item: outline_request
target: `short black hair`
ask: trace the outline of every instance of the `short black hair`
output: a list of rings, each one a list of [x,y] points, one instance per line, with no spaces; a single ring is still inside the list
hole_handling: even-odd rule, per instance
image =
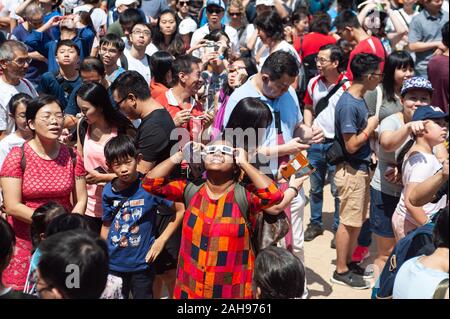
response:
[[[144,18],[138,9],[133,8],[129,8],[122,12],[119,16],[119,23],[122,27],[124,30],[126,26],[131,28],[131,27],[138,23],[145,23],[145,19]]]
[[[64,207],[53,201],[47,203],[40,206],[33,212],[32,217],[32,221],[30,227],[30,231],[33,248],[36,248],[39,244],[41,240],[40,235],[46,233],[46,229],[50,222],[56,217],[67,213]]]
[[[444,45],[448,48],[449,46],[449,21],[447,21],[442,28],[441,32],[442,36],[442,41]]]
[[[361,25],[357,17],[352,10],[345,10],[338,15],[334,21],[333,25],[337,30],[341,30],[346,28],[347,27],[358,28],[356,29],[361,28]]]
[[[90,230],[90,224],[84,215],[73,213],[66,214],[61,214],[53,218],[48,224],[45,230],[45,237],[49,237],[53,235],[58,233],[76,229]]]
[[[360,53],[355,56],[351,62],[350,67],[351,71],[353,75],[353,81],[362,81],[364,76],[372,73],[379,69],[379,66],[382,59],[377,56],[373,54],[364,53]]]
[[[192,71],[192,65],[198,63],[193,58],[191,55],[183,55],[178,57],[173,61],[172,66],[172,72],[173,84],[178,84],[179,80],[179,73],[181,72],[187,74],[191,73]]]
[[[331,62],[332,62],[338,61],[338,70],[341,71],[343,70],[342,66],[344,57],[344,54],[342,50],[338,45],[334,44],[327,44],[320,47],[319,50],[320,51],[330,50],[330,58]]]
[[[353,9],[354,1],[355,0],[337,0],[337,4],[344,10],[349,10]]]
[[[86,57],[82,62],[80,66],[80,73],[84,71],[85,72],[91,72],[93,71],[97,73],[102,76],[106,75],[105,74],[105,70],[103,62],[99,59],[95,57]]]
[[[330,31],[331,27],[331,20],[330,16],[326,13],[320,11],[315,14],[314,15],[310,24],[310,32],[316,32],[327,36]]]
[[[43,107],[46,105],[50,104],[55,103],[60,107],[61,111],[61,113],[64,109],[58,99],[54,96],[46,94],[42,94],[35,98],[29,103],[27,108],[26,111],[26,118],[27,124],[30,120],[34,121],[36,117],[37,112]]]
[[[77,229],[59,233],[49,237],[40,244],[41,256],[38,265],[39,275],[46,282],[49,287],[53,287],[59,290],[65,299],[99,299],[106,285],[109,267],[109,260],[107,247],[105,241],[84,230]],[[78,271],[77,275],[77,279],[73,286],[67,284],[69,266],[75,266]]]
[[[116,92],[120,99],[124,98],[130,94],[132,94],[139,100],[146,100],[151,97],[149,85],[145,79],[141,74],[136,71],[127,71],[122,73],[121,73],[111,85],[109,90],[112,92]]]
[[[291,53],[281,50],[273,53],[266,59],[261,69],[261,73],[269,75],[270,80],[274,81],[279,79],[285,74],[291,77],[296,77],[299,72],[299,65],[297,59]]]
[[[433,233],[433,238],[435,247],[438,248],[449,248],[449,208],[447,205],[446,207],[439,211],[439,215],[436,222]]]
[[[16,240],[15,239],[15,234],[13,229],[9,223],[4,219],[0,217],[0,276],[7,267],[13,255]]]
[[[282,40],[284,36],[283,20],[279,14],[274,9],[269,11],[265,11],[261,14],[257,15],[253,23],[254,23],[255,27],[262,30],[268,37],[274,40]]]
[[[294,11],[291,16],[291,20],[294,24],[299,22],[300,21],[305,18],[308,18],[309,20],[309,12],[308,8],[304,7],[300,7]]]
[[[109,33],[100,39],[99,47],[100,45],[100,47],[104,45],[106,46],[110,45],[116,48],[119,52],[123,52],[125,48],[125,44],[123,40],[117,35],[112,33]]]
[[[80,56],[80,49],[76,43],[74,41],[70,40],[59,40],[57,43],[55,51],[55,55],[56,54],[59,48],[63,46],[66,46],[72,48],[76,50],[78,56]]]
[[[260,252],[256,258],[253,279],[253,287],[255,292],[258,287],[261,291],[260,299],[280,299],[301,298],[304,292],[305,278],[305,268],[299,258],[289,251],[283,248],[273,246],[269,246]]]
[[[104,148],[104,153],[106,161],[109,165],[116,161],[120,162],[129,158],[130,157],[135,159],[138,154],[137,149],[135,145],[134,141],[130,136],[122,134],[115,137],[108,141]]]

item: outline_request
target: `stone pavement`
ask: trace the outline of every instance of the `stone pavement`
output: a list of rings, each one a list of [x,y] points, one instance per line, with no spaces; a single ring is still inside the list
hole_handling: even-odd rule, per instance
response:
[[[330,280],[331,276],[335,269],[336,250],[330,248],[330,243],[333,237],[331,230],[334,210],[334,200],[331,194],[329,184],[324,189],[324,197],[323,218],[325,231],[323,235],[316,237],[313,241],[305,242],[305,257],[307,281],[310,299],[370,299],[372,289],[358,290],[332,283]],[[310,186],[308,180],[303,184],[307,199],[307,203],[304,214],[304,228],[306,229],[310,216],[309,193]],[[372,263],[375,255],[375,243],[373,242],[370,248],[370,257],[360,266],[364,267]]]

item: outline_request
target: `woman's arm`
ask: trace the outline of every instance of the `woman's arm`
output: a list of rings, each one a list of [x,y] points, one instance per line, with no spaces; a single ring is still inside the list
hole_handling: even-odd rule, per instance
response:
[[[278,204],[271,207],[265,210],[264,211],[264,212],[275,215],[279,214],[281,212],[287,208],[295,197],[297,197],[298,193],[302,186],[304,182],[305,181],[310,177],[308,176],[304,176],[299,178],[295,178],[294,174],[289,183],[289,188],[287,188],[284,192],[284,197],[282,201]]]
[[[412,205],[419,207],[424,205],[434,200],[436,195],[441,187],[448,182],[449,174],[449,160],[447,159],[443,164],[443,169],[436,173],[436,174],[415,186],[411,191],[409,195],[409,200]]]
[[[267,188],[274,183],[271,179],[262,173],[256,168],[248,162],[247,158],[247,154],[244,149],[239,148],[235,150],[235,156],[236,164],[241,167],[241,168],[246,174],[250,179],[252,183],[256,188],[261,189]]]
[[[405,186],[404,193],[404,198],[405,206],[408,212],[414,219],[417,223],[419,225],[423,225],[427,223],[428,221],[428,217],[422,207],[417,207],[412,204],[410,200],[410,198],[411,192],[421,183],[409,183]]]
[[[29,224],[31,223],[31,218],[34,210],[28,207],[22,203],[22,179],[18,178],[2,177],[1,181],[3,192],[3,197],[5,209],[8,214],[20,220]]]
[[[84,215],[86,210],[87,204],[87,196],[86,181],[84,176],[79,176],[75,178],[75,188],[73,193],[74,201],[75,204],[73,209],[72,210],[73,213],[77,213],[83,215]]]
[[[18,16],[25,17],[25,11],[26,7],[32,3],[33,2],[35,2],[35,0],[26,0],[20,4],[16,7],[15,12]]]

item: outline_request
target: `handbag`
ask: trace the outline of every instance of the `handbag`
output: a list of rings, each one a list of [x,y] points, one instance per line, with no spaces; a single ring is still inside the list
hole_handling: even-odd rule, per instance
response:
[[[335,137],[331,146],[328,150],[326,154],[326,161],[332,165],[337,165],[345,161],[346,157],[341,144]]]

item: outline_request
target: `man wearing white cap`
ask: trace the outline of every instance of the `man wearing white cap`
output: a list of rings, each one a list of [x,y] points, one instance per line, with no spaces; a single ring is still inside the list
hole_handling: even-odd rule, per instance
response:
[[[230,26],[226,25],[222,25],[221,21],[224,15],[225,9],[225,4],[223,0],[208,0],[206,4],[206,12],[208,23],[195,31],[192,37],[190,46],[193,47],[208,34],[213,30],[222,29],[229,36],[232,51],[236,54],[239,53],[239,48],[238,35],[236,30]],[[200,53],[199,50],[195,50],[192,54],[197,57],[200,57]]]
[[[119,19],[119,15],[129,8],[137,8],[139,4],[138,0],[116,0],[115,3],[115,8],[111,8],[109,11],[108,16],[108,26],[109,26],[114,23]]]
[[[185,18],[180,22],[178,30],[179,34],[180,34],[184,44],[185,48],[188,49],[190,48],[190,43],[192,35],[197,29],[197,23],[191,18]]]

